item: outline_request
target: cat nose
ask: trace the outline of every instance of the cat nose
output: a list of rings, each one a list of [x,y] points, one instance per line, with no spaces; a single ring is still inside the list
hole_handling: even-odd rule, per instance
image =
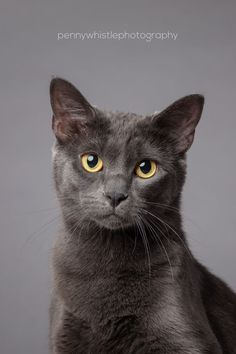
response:
[[[113,208],[117,207],[120,203],[128,198],[128,194],[126,193],[119,192],[115,191],[113,191],[106,193],[106,196],[110,203]]]

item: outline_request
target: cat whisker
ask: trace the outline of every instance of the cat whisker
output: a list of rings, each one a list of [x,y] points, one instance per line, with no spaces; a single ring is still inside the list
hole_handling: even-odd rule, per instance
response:
[[[137,225],[140,232],[141,237],[143,242],[147,257],[148,266],[149,274],[149,280],[150,282],[151,274],[151,266],[150,253],[150,249],[148,241],[146,234],[145,228],[143,227],[143,223],[141,217],[140,219],[140,215],[137,215]]]
[[[142,201],[143,203],[148,204],[154,205],[164,208],[168,210],[172,210],[179,214],[181,214],[179,209],[175,207],[171,206],[167,204],[164,204],[156,202],[146,201]]]
[[[137,228],[135,227],[134,229],[135,235],[134,248],[133,246],[132,255],[133,255],[136,248],[137,240]],[[135,218],[133,216],[132,220],[133,218],[133,222],[135,226],[137,226]]]
[[[155,230],[152,226],[148,221],[148,220],[143,217],[143,221],[149,229],[154,238],[154,239],[158,244],[160,241],[161,246],[164,251],[165,254],[170,267],[171,277],[172,275],[172,280],[174,280],[174,277],[172,265],[170,259],[170,258],[166,249],[161,239],[155,231]]]
[[[152,220],[147,220],[147,218],[143,218],[147,221],[153,225],[153,227],[157,228],[158,232],[160,232],[165,239],[166,239],[169,244],[171,243],[171,241],[166,235],[160,227],[161,226]],[[169,234],[169,233],[168,229],[166,225],[164,225],[165,228],[168,234]]]
[[[22,247],[27,245],[28,243],[29,242],[33,240],[33,239],[37,237],[44,232],[47,228],[48,227],[54,222],[58,220],[60,220],[61,215],[60,214],[51,219],[41,226],[40,227],[40,228],[29,235],[26,239],[22,245]]]
[[[202,231],[198,224],[185,212],[181,210],[181,211],[177,208],[169,205],[167,204],[159,203],[155,202],[147,201],[142,200],[141,203],[145,204],[145,206],[154,206],[158,208],[166,209],[168,211],[172,211],[181,217],[183,214],[185,218],[188,221],[198,229],[199,229]],[[194,239],[193,236],[192,238]]]
[[[170,229],[174,234],[174,235],[178,237],[178,238],[181,242],[183,246],[187,252],[187,253],[190,257],[191,259],[192,257],[192,255],[189,250],[185,242],[184,241],[174,228],[170,226],[167,222],[163,220],[159,217],[158,217],[149,211],[145,209],[141,208],[145,214],[146,213],[149,214],[149,215],[157,220]]]

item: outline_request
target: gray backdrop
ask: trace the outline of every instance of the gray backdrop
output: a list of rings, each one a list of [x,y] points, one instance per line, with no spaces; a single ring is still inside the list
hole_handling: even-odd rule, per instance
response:
[[[51,75],[58,75],[67,78],[76,84],[92,103],[104,108],[150,113],[163,108],[174,100],[186,94],[198,92],[206,95],[206,104],[202,119],[197,130],[195,142],[188,156],[188,177],[184,192],[185,225],[193,251],[197,257],[236,289],[235,254],[236,239],[235,234],[235,154],[236,142],[235,95],[236,81],[235,68],[236,56],[235,33],[236,2],[232,0],[185,0],[141,1],[137,0],[63,1],[2,0],[0,7],[0,29],[1,43],[0,80],[1,120],[0,139],[1,197],[0,218],[1,222],[0,271],[0,354],[47,354],[48,310],[50,285],[49,254],[57,227],[59,214],[56,203],[51,174],[51,147],[54,139],[51,129],[48,87]],[[148,44],[145,40],[57,40],[57,32],[83,32],[87,31],[140,32],[163,32],[170,31],[178,33],[177,40],[154,40]]]

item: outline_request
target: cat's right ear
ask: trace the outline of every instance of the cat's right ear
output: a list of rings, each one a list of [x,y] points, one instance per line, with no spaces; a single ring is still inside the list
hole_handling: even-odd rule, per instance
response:
[[[92,107],[85,98],[72,84],[65,80],[60,78],[55,78],[51,80],[50,89],[50,99],[53,113],[52,122],[52,128],[59,142],[64,143],[71,141],[72,139],[85,129],[86,125],[87,118],[94,116],[94,111]]]

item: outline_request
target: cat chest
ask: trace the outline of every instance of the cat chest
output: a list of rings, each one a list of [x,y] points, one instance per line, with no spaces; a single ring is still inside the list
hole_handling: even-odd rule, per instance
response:
[[[87,277],[81,276],[69,280],[67,279],[67,285],[64,289],[63,293],[64,300],[68,305],[80,318],[90,322],[94,321],[99,323],[103,321],[123,316],[130,316],[134,315],[142,318],[149,310],[152,304],[152,295],[153,289],[147,277],[128,276],[120,275],[121,276],[93,277]]]

